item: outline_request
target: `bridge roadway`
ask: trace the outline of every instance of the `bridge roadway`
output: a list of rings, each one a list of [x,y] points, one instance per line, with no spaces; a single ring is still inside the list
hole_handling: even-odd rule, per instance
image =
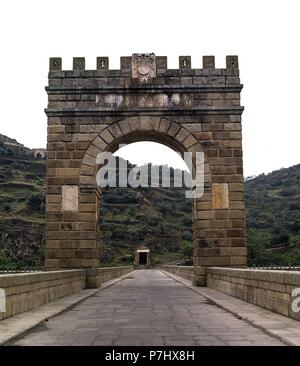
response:
[[[83,345],[117,345],[180,346],[188,345],[195,346],[231,345],[236,346],[251,345],[255,346],[264,345],[284,345],[276,339],[210,302],[202,296],[176,281],[158,270],[139,270],[129,274],[112,286],[98,293],[78,304],[73,308],[53,318],[39,326],[14,343],[14,345],[64,345],[68,346]]]

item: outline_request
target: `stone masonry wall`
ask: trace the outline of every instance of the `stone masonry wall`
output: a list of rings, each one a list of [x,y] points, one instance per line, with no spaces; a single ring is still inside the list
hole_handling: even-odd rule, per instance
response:
[[[32,309],[53,301],[57,299],[81,291],[85,286],[85,270],[66,270],[64,271],[41,272],[27,273],[3,274],[0,275],[0,288],[5,289],[6,301],[6,313],[0,313],[0,320],[1,320]]]
[[[80,291],[86,287],[86,271],[82,269],[80,270],[70,270],[43,272],[21,273],[0,274],[0,290],[4,289],[6,298],[6,313],[0,313],[0,320],[33,309],[62,297],[67,296]],[[121,266],[119,267],[110,267],[98,268],[97,275],[100,284],[133,271],[133,266]]]
[[[167,58],[148,54],[121,58],[120,70],[109,70],[109,58],[97,57],[97,70],[85,70],[85,58],[73,58],[73,70],[62,70],[62,59],[50,58],[49,84],[46,89],[48,94],[48,105],[46,112],[48,117],[46,231],[46,269],[83,268],[87,269],[87,287],[98,287],[97,270],[99,266],[99,210],[101,203],[101,193],[96,184],[95,177],[98,169],[96,158],[100,152],[117,150],[120,143],[127,143],[144,140],[155,141],[166,145],[181,153],[193,152],[193,163],[196,152],[203,152],[205,156],[204,167],[204,196],[193,199],[193,237],[195,272],[194,284],[205,284],[202,267],[215,266],[244,267],[246,262],[241,119],[240,93],[242,88],[240,81],[237,56],[226,56],[226,68],[215,68],[214,56],[203,56],[202,68],[192,68],[190,56],[179,56],[179,69],[167,69]]]
[[[133,271],[134,270],[133,266],[124,266],[120,267],[103,267],[98,269],[98,275],[100,278],[101,283],[105,282],[110,280],[124,275]]]
[[[292,290],[300,287],[300,271],[264,270],[219,268],[207,268],[207,287],[223,292],[229,295],[278,313],[295,319],[300,320],[300,312],[293,312],[291,305],[296,298],[292,296]]]
[[[163,271],[164,270],[178,276],[188,280],[193,281],[194,277],[194,266],[180,266],[168,265],[164,265],[163,267]]]

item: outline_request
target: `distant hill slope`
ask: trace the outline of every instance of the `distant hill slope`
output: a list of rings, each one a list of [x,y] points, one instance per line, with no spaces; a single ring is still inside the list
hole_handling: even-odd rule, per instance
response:
[[[103,190],[103,202],[99,223],[102,235],[101,261],[105,264],[119,264],[132,262],[132,255],[135,247],[144,242],[151,247],[156,263],[176,261],[182,257],[182,248],[190,243],[192,235],[191,226],[191,200],[185,198],[184,188],[108,188]],[[0,265],[13,261],[23,265],[41,265],[43,261],[43,237],[45,221],[45,181],[46,165],[45,160],[33,158],[31,150],[0,134]],[[245,182],[245,191],[247,216],[249,264],[263,265],[272,264],[300,264],[300,164],[289,168],[279,170],[266,175],[261,175]]]
[[[45,219],[44,208],[45,192],[45,183],[46,165],[44,160],[34,159],[30,150],[15,141],[0,134],[0,262],[8,264],[12,261],[24,265],[37,266],[41,265],[43,258],[43,243]]]
[[[300,264],[300,164],[291,167],[278,170],[266,175],[262,174],[245,182],[246,213],[248,234],[248,256],[250,264],[256,264],[267,265],[274,264],[291,265]]]
[[[19,143],[14,139],[12,139],[4,135],[0,134],[0,143],[5,144],[3,145],[8,145],[10,144],[15,146],[24,147],[23,145]]]
[[[27,156],[31,155],[31,150],[27,148],[23,145],[19,143],[15,140],[8,137],[4,135],[0,134],[0,157],[9,156]]]
[[[140,188],[136,189],[128,187],[129,188],[106,188],[102,190],[103,194],[103,204],[101,209],[100,222],[101,231],[103,236],[102,255],[103,260],[118,263],[121,261],[131,260],[128,255],[132,255],[135,247],[143,243],[151,248],[152,258],[157,263],[171,261],[181,257],[180,253],[183,245],[191,244],[192,234],[192,201],[185,198],[185,188]]]
[[[182,247],[191,243],[192,236],[191,231],[192,222],[191,218],[192,202],[184,197],[185,188],[175,188],[138,189],[126,188],[108,188],[102,190],[103,200],[99,224],[102,232],[101,255],[102,264],[119,264],[132,262],[133,258],[134,248],[142,243],[147,244],[152,250],[153,258],[156,263],[175,261],[182,258]],[[40,265],[43,261],[43,236],[45,224],[45,185],[46,161],[34,158],[30,151],[15,141],[0,135],[0,263],[9,263],[8,257],[22,265]],[[128,170],[132,165],[128,163]]]

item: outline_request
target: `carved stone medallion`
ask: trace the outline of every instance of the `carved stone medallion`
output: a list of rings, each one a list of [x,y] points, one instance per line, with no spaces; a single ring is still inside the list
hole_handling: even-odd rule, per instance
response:
[[[156,77],[156,58],[154,53],[150,53],[146,54],[133,54],[132,57],[132,76],[133,78],[137,78],[142,82],[146,82],[150,79]]]

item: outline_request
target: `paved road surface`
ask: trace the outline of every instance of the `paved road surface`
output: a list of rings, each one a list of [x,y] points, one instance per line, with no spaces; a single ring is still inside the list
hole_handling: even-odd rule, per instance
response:
[[[157,270],[140,270],[132,273],[119,282],[87,299],[70,310],[46,322],[16,342],[15,345],[116,345],[146,345],[150,346],[169,345],[177,346],[192,345],[210,346],[217,345],[283,345],[280,341],[266,334],[261,330],[256,328],[206,300],[205,298]]]

